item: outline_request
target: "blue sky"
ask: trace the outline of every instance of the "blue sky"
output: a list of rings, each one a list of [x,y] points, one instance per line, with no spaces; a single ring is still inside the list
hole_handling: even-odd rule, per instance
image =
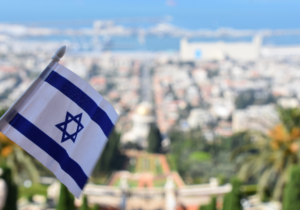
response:
[[[140,17],[157,17],[172,16],[171,23],[178,26],[194,29],[203,28],[210,28],[229,27],[241,29],[256,29],[269,28],[273,29],[280,28],[300,28],[300,0],[151,0],[147,1],[143,0],[50,0],[0,0],[0,22],[25,22],[32,23],[42,21],[69,20],[85,20],[100,19]]]

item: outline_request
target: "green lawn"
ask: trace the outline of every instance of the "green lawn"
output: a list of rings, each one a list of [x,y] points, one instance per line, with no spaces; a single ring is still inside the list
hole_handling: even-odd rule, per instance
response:
[[[23,187],[19,187],[18,190],[18,196],[19,198],[24,197],[30,198],[31,197],[34,195],[40,195],[47,196],[47,190],[48,186],[37,184],[35,185],[34,185],[28,188]]]

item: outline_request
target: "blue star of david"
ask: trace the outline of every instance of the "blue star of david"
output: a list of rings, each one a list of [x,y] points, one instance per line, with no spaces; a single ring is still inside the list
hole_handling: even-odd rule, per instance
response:
[[[74,116],[68,112],[66,114],[65,121],[56,125],[56,127],[62,131],[63,132],[62,137],[61,144],[69,139],[70,139],[75,143],[76,138],[78,134],[84,127],[81,123],[82,113],[75,116]],[[75,132],[71,134],[70,135],[67,131],[67,127],[70,122],[72,122],[73,120],[76,124],[77,122],[77,128]]]

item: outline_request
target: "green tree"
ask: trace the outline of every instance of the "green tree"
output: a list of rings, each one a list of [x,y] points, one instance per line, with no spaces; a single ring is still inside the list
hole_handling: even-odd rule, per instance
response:
[[[277,107],[277,110],[281,121],[284,125],[286,129],[290,132],[295,128],[299,128],[300,126],[300,109],[298,108],[290,108],[286,109],[281,107]]]
[[[93,208],[93,210],[100,210],[101,209],[99,205],[97,204],[95,204]]]
[[[119,148],[120,136],[115,130],[112,130],[105,147],[102,153],[100,158],[95,167],[94,174],[95,176],[99,173],[108,173],[114,170],[118,170],[122,168],[124,158],[121,153]]]
[[[224,196],[223,209],[224,210],[241,210],[243,209],[241,204],[240,201],[242,199],[242,195],[240,189],[242,182],[238,179],[234,178],[231,180],[232,190],[232,191]]]
[[[95,204],[92,210],[99,210],[99,205]]]
[[[289,180],[286,186],[284,191],[283,204],[283,210],[299,210],[300,208],[300,187],[299,189],[300,183],[300,166],[297,165],[296,167],[296,165],[292,167],[290,171],[290,175]]]
[[[162,144],[162,139],[161,134],[158,128],[155,124],[151,124],[149,133],[147,138],[148,146],[148,147],[147,151],[151,153],[160,153],[161,151],[161,146],[162,148],[161,142]]]
[[[98,203],[97,205],[96,203],[92,209],[93,210],[100,210]]]
[[[300,155],[299,151],[300,139],[300,109],[286,109],[278,108],[278,112],[280,117],[280,123],[269,130],[268,134],[257,132],[249,132],[249,137],[256,140],[249,141],[249,143],[240,147],[233,151],[232,156],[236,163],[239,170],[238,177],[245,181],[255,178],[258,179],[258,192],[261,196],[262,199],[267,192],[271,192],[271,198],[278,201],[282,201],[283,189],[288,177],[288,169],[292,166],[300,163]]]
[[[208,205],[202,205],[204,206],[200,206],[199,209],[200,210],[208,210]]]
[[[207,210],[218,210],[216,208],[217,202],[216,201],[216,197],[213,197],[210,204],[208,206]]]
[[[0,109],[0,116],[3,116],[7,110],[6,108],[2,109],[4,108]]]
[[[86,194],[83,198],[83,202],[80,208],[80,210],[89,210],[88,204],[88,200]]]
[[[252,90],[249,90],[242,92],[236,97],[235,101],[235,105],[237,109],[243,109],[252,104],[253,104],[254,98],[254,94]]]
[[[57,206],[57,210],[75,210],[74,199],[74,198],[73,194],[71,194],[65,185],[61,184],[60,194],[59,201]]]
[[[5,210],[17,210],[17,203],[18,191],[17,186],[14,182],[12,176],[12,172],[10,168],[6,166],[2,166],[1,169],[2,167],[3,172],[1,176],[2,179],[5,180],[7,187],[7,196],[4,208],[2,209]]]
[[[258,105],[272,103],[274,102],[274,99],[272,95],[268,93],[264,92],[257,91],[251,90],[247,90],[238,94],[238,95],[235,100],[235,105],[237,109],[242,109],[246,108],[251,105],[255,104]]]
[[[217,210],[216,205],[216,199],[214,196],[211,200],[211,201],[208,205],[200,206],[200,209],[198,210]]]
[[[238,132],[233,134],[233,135],[222,140],[222,142],[224,149],[226,149],[232,151],[237,148],[242,146],[246,144],[249,144],[250,139],[249,132],[245,131],[241,132]]]
[[[231,143],[230,139],[226,139],[222,140],[216,139],[212,142],[206,140],[202,133],[201,129],[193,129],[189,131],[183,132],[173,129],[175,130],[170,131],[168,135],[171,141],[171,143],[168,155],[168,160],[171,167],[176,169],[186,182],[190,184],[194,184],[207,183],[210,177],[217,177],[222,175],[226,181],[236,174],[235,167],[230,160],[231,150]]]

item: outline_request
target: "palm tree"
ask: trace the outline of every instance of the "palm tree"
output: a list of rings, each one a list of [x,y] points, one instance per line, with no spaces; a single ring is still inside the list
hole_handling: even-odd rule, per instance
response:
[[[30,156],[22,149],[2,133],[0,133],[0,161],[8,166],[12,169],[14,181],[17,183],[20,183],[20,174],[25,171],[30,177],[33,183],[38,183],[39,181],[39,174],[34,164],[31,156]]]
[[[289,168],[294,165],[300,163],[300,154],[299,150],[300,140],[300,109],[288,109],[278,108],[278,112],[280,119],[280,123],[271,129],[268,133],[252,132],[248,131],[249,142],[233,151],[232,157],[236,162],[239,169],[238,177],[244,181],[246,181],[254,177],[258,179],[258,190],[261,196],[267,190],[274,193],[272,193],[272,198],[279,201],[281,200],[284,186],[288,177]]]
[[[20,177],[21,171],[26,171],[28,175],[29,175],[33,183],[38,183],[39,181],[39,174],[34,164],[30,155],[29,155],[17,145],[2,133],[0,131],[0,163],[4,163],[12,169],[14,181],[17,183],[21,182],[20,181]],[[6,109],[0,109],[0,116],[2,116],[6,111]]]

